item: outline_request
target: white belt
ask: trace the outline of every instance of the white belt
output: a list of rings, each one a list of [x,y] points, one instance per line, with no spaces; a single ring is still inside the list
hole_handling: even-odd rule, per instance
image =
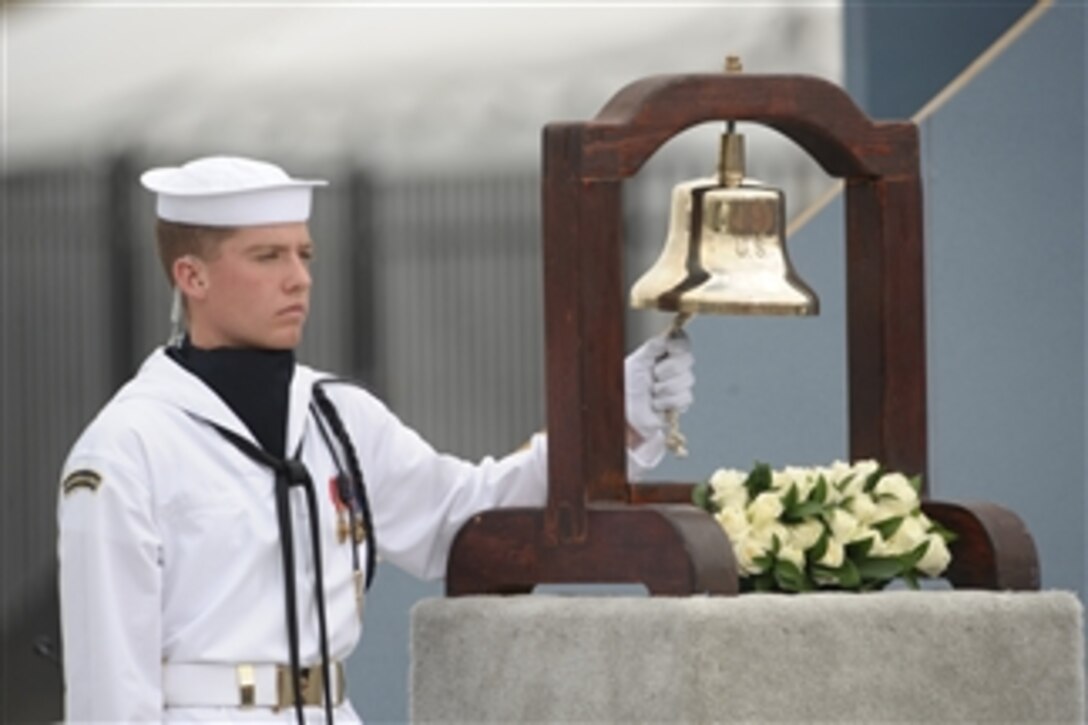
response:
[[[294,701],[289,666],[270,664],[239,664],[191,663],[163,663],[163,695],[165,707],[171,708],[194,707],[267,707],[278,709],[293,707]],[[300,669],[300,694],[304,705],[324,705],[322,668],[318,665]],[[345,679],[341,662],[330,662],[331,683],[330,695],[335,706],[344,701]]]

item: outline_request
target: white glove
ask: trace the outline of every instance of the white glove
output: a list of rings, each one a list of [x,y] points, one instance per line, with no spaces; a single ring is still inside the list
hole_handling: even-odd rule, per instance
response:
[[[659,464],[665,454],[667,421],[664,413],[672,409],[679,414],[685,412],[693,402],[692,390],[695,378],[692,371],[694,360],[687,335],[682,332],[670,335],[662,334],[649,339],[627,357],[624,364],[626,417],[628,424],[642,440],[629,447],[629,476],[633,478]]]

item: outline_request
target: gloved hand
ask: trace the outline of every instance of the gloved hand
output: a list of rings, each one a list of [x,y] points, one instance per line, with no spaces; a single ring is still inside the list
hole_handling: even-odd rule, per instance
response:
[[[662,334],[649,339],[625,359],[625,401],[627,422],[634,436],[629,436],[628,454],[638,468],[649,469],[657,465],[664,456],[667,424],[665,412],[672,409],[681,414],[690,407],[693,400],[694,375],[692,371],[694,360],[687,335],[681,332],[670,335]]]

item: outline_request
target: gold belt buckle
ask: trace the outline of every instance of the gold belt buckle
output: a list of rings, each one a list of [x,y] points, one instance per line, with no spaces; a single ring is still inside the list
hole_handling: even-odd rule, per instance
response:
[[[323,702],[323,676],[321,666],[317,665],[310,667],[300,668],[300,695],[303,705],[321,706]],[[294,706],[294,700],[290,666],[278,665],[277,670],[277,704],[276,711]],[[335,684],[331,687],[334,707],[340,705],[344,700],[345,676],[341,662],[333,662],[329,664],[333,670],[332,674]]]
[[[255,680],[254,669],[251,664],[243,664],[237,666],[236,670],[239,688],[240,704],[243,707],[253,707],[255,704]]]

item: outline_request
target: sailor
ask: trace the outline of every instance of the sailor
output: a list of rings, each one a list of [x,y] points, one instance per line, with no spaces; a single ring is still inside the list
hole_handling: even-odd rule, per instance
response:
[[[344,664],[361,637],[364,592],[377,556],[423,579],[443,576],[451,540],[468,517],[485,508],[544,505],[546,494],[546,437],[539,433],[519,452],[471,463],[436,451],[365,389],[295,361],[310,306],[310,262],[317,248],[308,228],[313,190],[327,182],[292,178],[274,164],[222,155],[145,173],[141,182],[157,196],[157,239],[161,260],[174,292],[179,335],[150,355],[80,435],[63,466],[58,508],[60,577],[66,717],[74,721],[118,722],[169,720],[358,722],[345,690]],[[685,410],[691,403],[692,359],[686,340],[655,337],[629,356],[625,364],[630,474],[636,477],[658,463],[664,452],[665,409]]]

